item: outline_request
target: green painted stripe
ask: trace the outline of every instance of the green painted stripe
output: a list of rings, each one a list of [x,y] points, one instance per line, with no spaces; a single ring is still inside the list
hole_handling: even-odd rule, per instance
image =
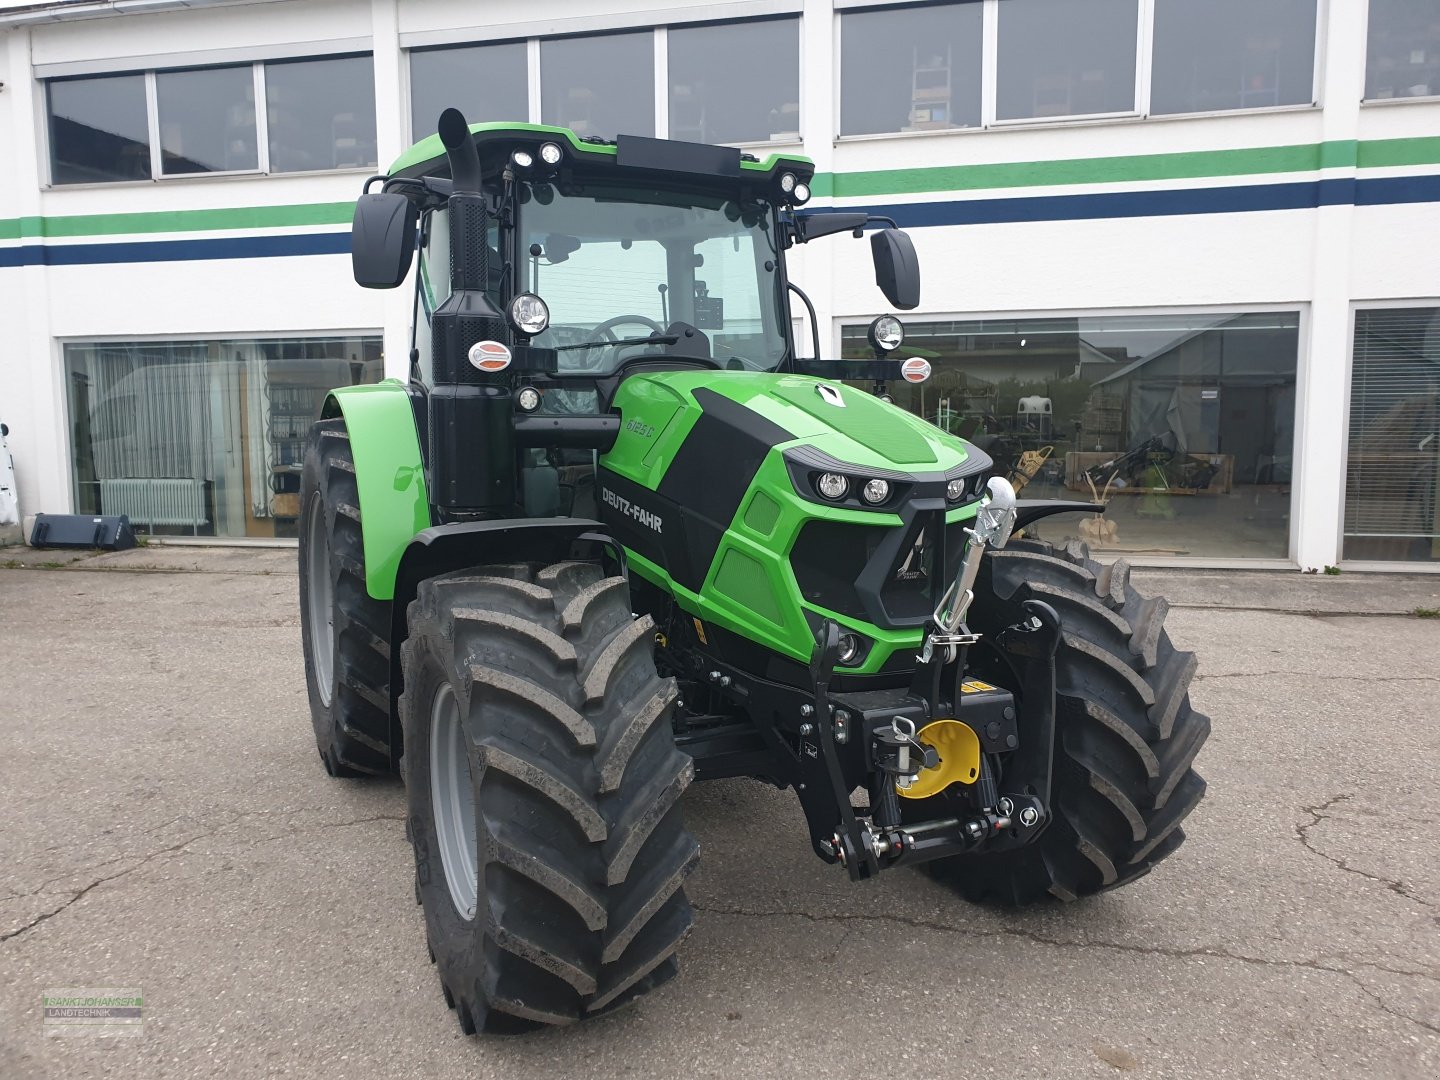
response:
[[[1432,164],[1440,162],[1440,138],[1424,137],[1373,141],[1338,140],[1319,143],[1226,150],[890,170],[817,175],[813,186],[817,196],[858,197],[990,189],[1138,182],[1317,171],[1326,168]]]
[[[1370,168],[1433,164],[1440,161],[1440,137],[1422,137],[1364,141],[1358,145],[1358,163],[1361,168]]]
[[[38,217],[0,220],[0,238],[11,239],[25,237],[70,237],[104,235],[254,229],[322,225],[349,224],[354,212],[354,202],[325,203],[213,209]]]
[[[861,197],[1009,188],[1117,183],[1316,171],[1320,169],[1354,167],[1363,169],[1440,164],[1440,136],[1363,141],[1343,140],[1286,146],[1117,157],[817,174],[811,187],[817,197]],[[348,224],[354,211],[352,201],[330,203],[0,219],[0,240],[178,232],[192,232]],[[407,163],[423,162],[427,139],[396,163],[396,170]],[[588,151],[613,153],[614,148],[579,144]],[[750,168],[771,168],[773,158]],[[533,130],[565,131],[536,126]]]

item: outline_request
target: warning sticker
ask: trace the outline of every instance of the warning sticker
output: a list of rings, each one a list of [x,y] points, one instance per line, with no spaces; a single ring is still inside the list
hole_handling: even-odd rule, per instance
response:
[[[963,683],[961,687],[962,693],[975,693],[994,690],[997,688],[983,681],[975,680],[970,680]]]

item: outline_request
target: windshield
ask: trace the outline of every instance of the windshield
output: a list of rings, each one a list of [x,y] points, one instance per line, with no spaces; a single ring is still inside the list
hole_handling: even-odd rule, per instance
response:
[[[559,371],[605,373],[615,370],[623,361],[648,352],[707,357],[723,368],[774,370],[784,359],[787,347],[772,209],[762,204],[742,205],[720,197],[633,187],[588,187],[584,193],[562,194],[549,185],[535,185],[521,207],[517,251],[521,289],[539,294],[550,310],[550,326],[533,344],[558,350]],[[675,343],[641,344],[634,340],[654,335],[679,337]]]

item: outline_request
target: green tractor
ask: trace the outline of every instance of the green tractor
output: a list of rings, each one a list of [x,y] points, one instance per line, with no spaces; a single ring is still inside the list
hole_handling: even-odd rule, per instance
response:
[[[1195,658],[1173,647],[1163,628],[1167,603],[1137,594],[1123,561],[1101,567],[1078,542],[1059,550],[1026,534],[1040,517],[1093,505],[1020,500],[982,452],[890,403],[887,381],[925,378],[927,363],[893,357],[904,329],[893,315],[872,323],[873,361],[798,359],[791,299],[811,305],[786,272],[787,251],[829,235],[869,235],[878,289],[900,310],[919,304],[919,268],[910,238],[888,221],[850,212],[805,212],[814,164],[800,157],[626,136],[611,143],[533,124],[470,124],[454,109],[357,200],[352,267],[361,286],[397,288],[420,252],[409,380],[336,389],[311,433],[304,463],[299,561],[305,669],[319,754],[332,776],[399,772],[406,784],[416,890],[445,998],[465,1031],[510,1032],[603,1015],[668,980],[693,917],[683,888],[699,853],[683,822],[681,795],[694,779],[749,777],[797,792],[815,853],[857,881],[918,863],[968,899],[1016,904],[1081,897],[1135,880],[1176,849],[1205,784],[1190,767],[1210,728],[1186,696]]]

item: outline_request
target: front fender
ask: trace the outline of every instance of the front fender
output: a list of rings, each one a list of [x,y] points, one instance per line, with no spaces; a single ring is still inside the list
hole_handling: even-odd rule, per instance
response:
[[[354,460],[359,494],[367,593],[376,600],[392,600],[401,559],[412,538],[432,525],[422,454],[409,391],[400,380],[389,379],[377,384],[346,387],[332,391],[324,406],[323,419],[343,414]]]

